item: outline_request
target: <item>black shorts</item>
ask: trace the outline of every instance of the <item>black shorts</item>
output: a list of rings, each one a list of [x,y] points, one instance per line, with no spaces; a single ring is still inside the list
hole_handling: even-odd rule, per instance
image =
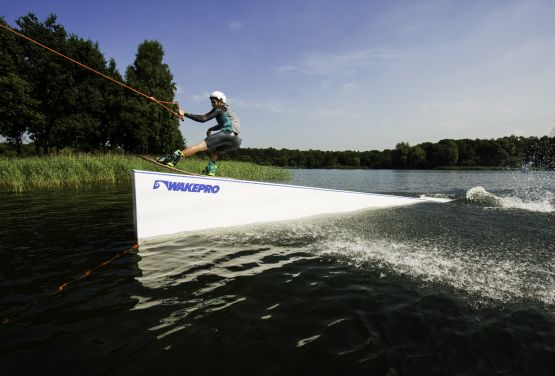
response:
[[[208,150],[225,151],[230,151],[238,149],[240,147],[242,139],[233,132],[229,131],[219,131],[221,132],[214,133],[204,139],[207,145]]]

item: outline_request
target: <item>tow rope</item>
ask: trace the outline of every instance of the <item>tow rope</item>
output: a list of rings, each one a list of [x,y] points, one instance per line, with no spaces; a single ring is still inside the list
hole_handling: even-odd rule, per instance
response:
[[[13,317],[19,316],[20,315],[32,307],[47,300],[48,299],[59,294],[65,290],[68,286],[84,279],[90,276],[93,272],[130,253],[135,250],[139,249],[139,244],[134,244],[133,246],[120,252],[111,258],[105,261],[93,268],[85,271],[79,276],[67,282],[65,282],[59,285],[58,288],[48,295],[36,300],[20,309],[7,315],[0,320],[0,326],[5,325],[13,321]]]
[[[138,90],[127,85],[90,67],[47,46],[1,23],[0,22],[0,27],[43,48],[63,58],[88,70],[131,91],[139,95],[144,97],[162,107],[174,115],[181,119],[182,117],[179,113],[167,106],[172,104],[176,106],[177,102],[171,102],[161,101],[152,96],[143,93]]]

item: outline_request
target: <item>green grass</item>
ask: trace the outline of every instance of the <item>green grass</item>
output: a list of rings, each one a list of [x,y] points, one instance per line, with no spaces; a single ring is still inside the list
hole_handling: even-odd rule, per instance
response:
[[[77,188],[101,184],[122,184],[131,182],[131,170],[135,169],[165,172],[171,171],[133,156],[113,155],[109,154],[101,155],[84,154],[80,155],[70,155],[35,158],[0,158],[0,191],[20,192],[44,189],[61,188]],[[262,166],[250,163],[226,161],[219,162],[218,176],[238,179],[262,181],[283,181],[291,178],[290,173],[286,170],[274,167]],[[206,160],[187,159],[180,162],[177,167],[181,169],[199,173],[207,164]]]

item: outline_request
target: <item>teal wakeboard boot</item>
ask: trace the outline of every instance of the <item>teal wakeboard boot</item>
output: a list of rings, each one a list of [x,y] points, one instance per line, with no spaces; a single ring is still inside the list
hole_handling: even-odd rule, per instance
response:
[[[158,158],[157,159],[158,162],[167,165],[171,167],[175,167],[176,165],[183,156],[181,150],[177,150],[174,152]]]
[[[218,168],[216,162],[211,160],[203,171],[203,173],[204,173],[209,176],[215,176],[216,172]]]

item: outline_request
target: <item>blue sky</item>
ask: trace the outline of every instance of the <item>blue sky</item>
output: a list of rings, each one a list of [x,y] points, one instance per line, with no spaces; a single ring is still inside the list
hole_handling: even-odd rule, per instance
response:
[[[543,136],[555,128],[555,0],[511,1],[506,0],[460,1],[425,0],[417,1],[325,0],[235,1],[231,0],[165,1],[108,1],[0,0],[0,14],[13,26],[17,17],[33,12],[42,20],[53,12],[67,31],[97,42],[106,58],[114,58],[121,73],[133,62],[138,45],[146,39],[160,41],[165,48],[165,62],[169,65],[179,89],[177,97],[185,111],[205,114],[210,108],[208,93],[214,90],[224,91],[241,119],[243,130],[243,147],[337,150],[364,150],[392,148],[400,141],[415,144],[447,138],[495,138],[513,134],[521,136]],[[205,137],[206,125],[187,120],[181,124],[181,131],[191,144]]]

